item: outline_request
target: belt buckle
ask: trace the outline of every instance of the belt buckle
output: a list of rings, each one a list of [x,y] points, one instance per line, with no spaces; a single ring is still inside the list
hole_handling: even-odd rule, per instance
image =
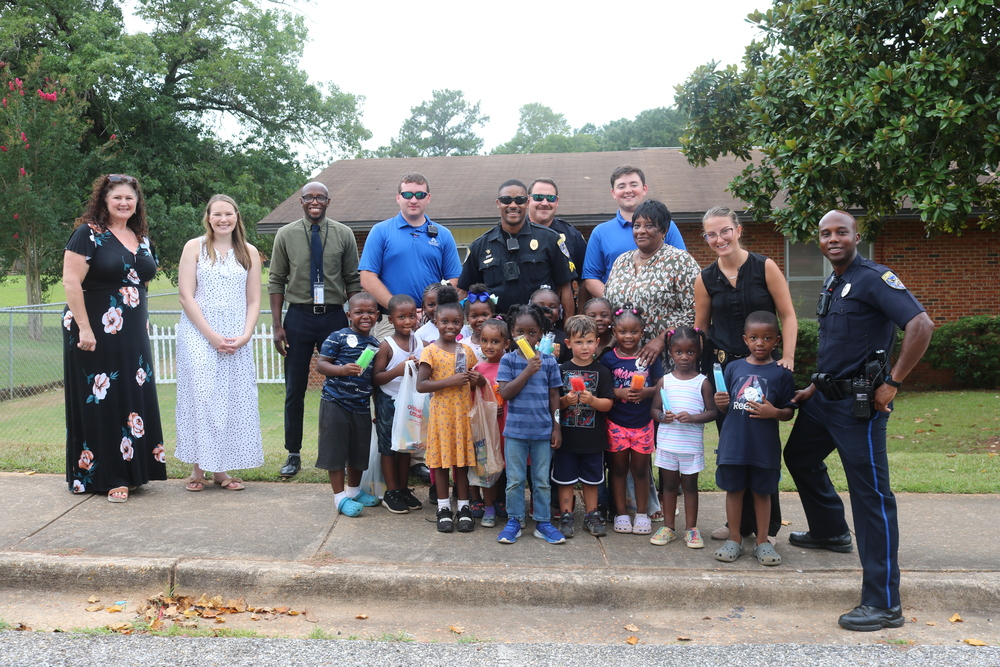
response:
[[[312,309],[312,314],[316,315],[325,314],[326,310],[326,304],[313,304]]]

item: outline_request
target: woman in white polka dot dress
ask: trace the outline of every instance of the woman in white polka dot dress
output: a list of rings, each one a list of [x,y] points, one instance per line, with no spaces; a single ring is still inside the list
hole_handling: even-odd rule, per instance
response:
[[[261,295],[261,265],[259,252],[245,240],[245,230],[236,202],[226,195],[215,195],[209,200],[203,220],[207,235],[188,241],[184,248],[179,267],[179,292],[183,312],[177,334],[177,443],[175,455],[180,460],[194,465],[186,487],[190,491],[202,491],[207,480],[204,471],[212,471],[214,483],[227,490],[245,489],[241,479],[229,476],[228,470],[260,467],[263,461],[255,367],[249,343],[259,315]]]

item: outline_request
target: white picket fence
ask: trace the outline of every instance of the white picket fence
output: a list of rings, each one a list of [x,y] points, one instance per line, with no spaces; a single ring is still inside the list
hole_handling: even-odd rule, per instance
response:
[[[257,384],[284,384],[283,360],[274,347],[272,339],[272,326],[261,322],[255,329],[250,343],[257,371]],[[157,384],[176,384],[176,324],[165,326],[150,324],[150,338],[153,357],[153,366]]]

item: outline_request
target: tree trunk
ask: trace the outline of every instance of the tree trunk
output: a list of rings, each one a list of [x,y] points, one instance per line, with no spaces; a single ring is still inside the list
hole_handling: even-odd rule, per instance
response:
[[[42,292],[40,268],[39,250],[36,239],[31,239],[28,244],[28,251],[25,255],[25,286],[28,305],[40,304],[42,299]],[[42,313],[28,312],[27,327],[29,339],[33,341],[41,341],[43,332],[43,322]]]

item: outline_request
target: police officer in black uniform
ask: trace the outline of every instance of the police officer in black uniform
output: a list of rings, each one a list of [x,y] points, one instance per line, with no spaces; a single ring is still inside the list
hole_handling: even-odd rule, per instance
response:
[[[798,489],[810,530],[790,533],[789,542],[794,546],[844,552],[852,548],[844,507],[829,478],[824,460],[835,448],[840,455],[847,478],[863,576],[861,605],[840,617],[839,624],[848,630],[873,631],[886,627],[901,627],[904,622],[899,599],[898,530],[895,498],[890,489],[886,445],[886,422],[898,387],[925,352],[935,327],[923,308],[890,269],[857,255],[856,246],[860,239],[854,217],[844,211],[830,211],[819,222],[819,247],[835,269],[823,288],[817,311],[819,322],[819,347],[816,373],[810,386],[797,392],[793,401],[801,407],[784,452],[785,463]],[[888,368],[897,325],[906,331],[896,366]]]
[[[482,282],[498,297],[497,306],[498,313],[505,314],[512,305],[528,303],[532,293],[544,284],[554,286],[566,313],[574,313],[571,282],[573,278],[568,259],[559,246],[559,235],[550,229],[527,221],[528,201],[527,189],[521,181],[512,179],[503,183],[499,189],[497,204],[501,217],[500,224],[471,243],[458,284],[459,289],[467,291],[472,284]]]

